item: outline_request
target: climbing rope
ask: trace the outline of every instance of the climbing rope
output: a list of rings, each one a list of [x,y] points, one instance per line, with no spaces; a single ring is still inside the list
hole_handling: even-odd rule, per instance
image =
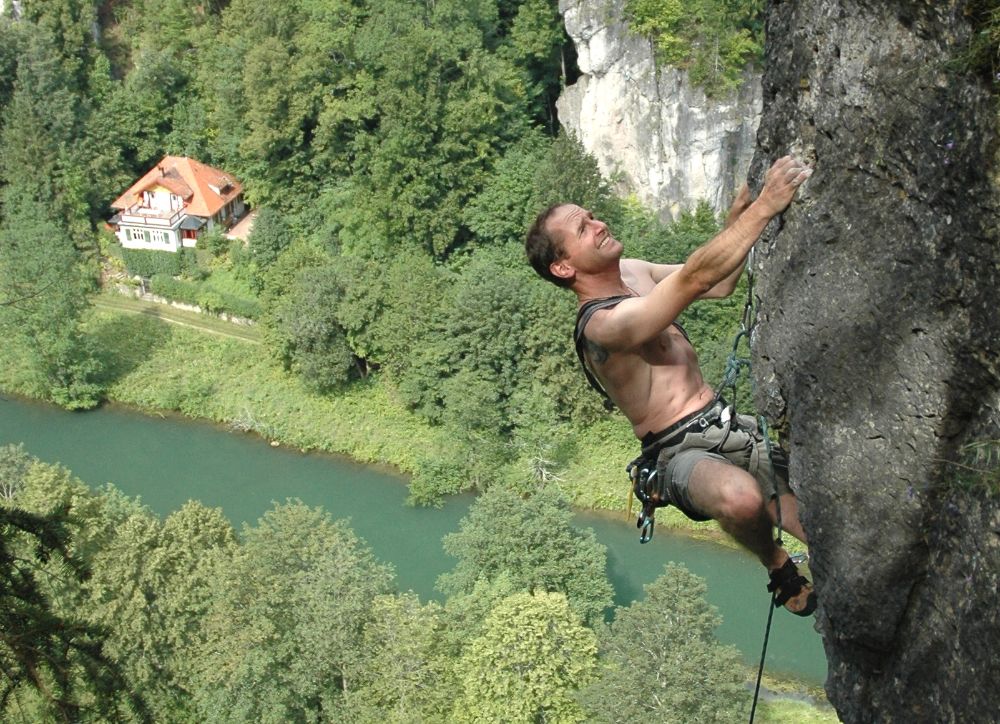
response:
[[[774,604],[777,593],[776,589],[772,594],[770,603],[768,607],[768,616],[764,635],[762,651],[758,670],[749,721],[750,724],[753,724],[758,701],[767,649],[775,606]]]
[[[772,497],[775,501],[776,515],[776,544],[783,547],[782,534],[782,516],[780,498],[777,491],[777,482],[775,478],[771,444],[765,419],[762,415],[758,415],[758,419],[765,442],[765,446],[768,456],[772,490]],[[768,610],[768,615],[764,635],[761,656],[756,681],[752,705],[748,724],[753,724],[759,696],[766,655],[777,594],[777,587],[772,592]]]
[[[741,317],[740,328],[734,339],[722,380],[715,393],[716,402],[720,399],[724,390],[731,389],[731,398],[734,412],[736,408],[737,384],[741,371],[752,369],[750,357],[739,355],[740,343],[745,340],[749,351],[757,321],[757,309],[754,297],[754,250],[751,250],[746,263],[747,297]],[[782,516],[780,500],[774,469],[772,449],[768,426],[764,417],[758,414],[757,420],[760,431],[763,436],[769,463],[771,483],[771,499],[775,501],[776,517],[776,544],[783,547],[782,532]],[[768,611],[766,626],[749,721],[753,724],[758,701],[777,593],[776,588],[772,593]]]
[[[727,361],[722,381],[716,389],[714,398],[717,403],[727,389],[731,390],[731,404],[735,415],[737,399],[737,385],[741,372],[752,368],[749,356],[740,356],[740,344],[745,340],[749,350],[757,323],[757,309],[754,297],[754,250],[750,251],[746,262],[747,296],[741,316],[740,328],[734,339]],[[641,531],[640,543],[647,543],[652,535],[655,508],[657,503],[645,494],[645,486],[649,479],[656,474],[655,469],[642,468],[641,463],[648,462],[640,458],[629,464],[627,471],[632,482],[632,491],[644,506],[636,522]],[[782,513],[775,471],[769,430],[765,418],[761,415],[757,415],[758,426],[764,440],[769,464],[771,483],[771,500],[775,501],[776,517],[776,545],[783,547],[782,532]],[[749,722],[753,724],[759,696],[769,638],[777,596],[777,587],[771,596]],[[629,514],[631,514],[631,495],[629,501]]]

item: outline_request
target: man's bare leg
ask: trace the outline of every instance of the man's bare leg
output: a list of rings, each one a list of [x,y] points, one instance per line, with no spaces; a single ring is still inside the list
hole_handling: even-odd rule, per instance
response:
[[[808,544],[807,538],[798,516],[797,500],[794,494],[785,494],[780,496],[781,508],[781,529],[802,542]],[[767,508],[769,516],[773,524],[777,526],[776,506],[773,499],[768,502]]]
[[[773,535],[773,522],[756,480],[746,471],[727,463],[706,459],[698,462],[693,469],[688,485],[691,498],[698,510],[716,520],[722,529],[756,556],[770,573],[781,567],[789,557],[785,550],[776,544]],[[804,608],[810,591],[804,588],[801,592],[786,603],[785,607],[792,611],[799,611]],[[805,537],[794,509],[788,509],[794,528]],[[787,525],[784,520],[786,505],[782,504],[783,528]],[[790,527],[785,529],[792,535],[798,536]]]

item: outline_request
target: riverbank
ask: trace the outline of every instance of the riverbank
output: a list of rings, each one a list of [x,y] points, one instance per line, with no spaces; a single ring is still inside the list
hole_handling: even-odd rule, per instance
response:
[[[197,315],[190,315],[178,324],[142,310],[117,306],[101,297],[101,305],[89,311],[85,328],[101,358],[103,372],[99,380],[108,400],[155,413],[175,412],[185,416],[213,421],[234,430],[256,433],[268,440],[306,451],[315,450],[345,455],[360,462],[390,465],[407,476],[430,475],[441,469],[433,461],[449,459],[454,453],[454,442],[447,430],[431,425],[405,408],[389,385],[375,377],[353,383],[333,395],[322,396],[309,392],[297,379],[274,362],[254,340],[245,339],[246,329],[234,327],[232,335],[219,334],[220,319],[201,320],[214,326],[201,330]],[[554,483],[576,507],[617,511],[625,510],[628,484],[623,473],[624,463],[634,455],[634,443],[626,426],[615,420],[605,420],[586,431],[561,431],[561,436],[602,441],[599,447],[579,450]],[[44,397],[13,349],[0,350],[4,390],[32,398]]]
[[[315,395],[268,357],[256,340],[243,337],[247,330],[214,318],[206,320],[190,314],[178,325],[151,313],[104,303],[90,311],[85,327],[100,352],[104,369],[101,379],[108,400],[154,414],[175,414],[214,422],[231,430],[257,434],[269,441],[303,451],[320,451],[344,456],[361,463],[388,466],[409,479],[411,485],[442,470],[439,461],[454,457],[454,443],[447,430],[431,425],[404,407],[390,386],[375,377],[353,383],[334,395]],[[552,482],[574,507],[623,517],[633,504],[623,465],[635,455],[635,442],[627,425],[610,416],[586,428],[553,433],[577,441],[598,441],[590,445],[575,443],[573,456]],[[736,547],[713,523],[694,523],[671,507],[657,512],[657,527]],[[13,349],[0,349],[0,368],[4,391],[37,399],[41,397]],[[233,326],[232,334],[220,334],[219,325]],[[430,502],[418,495],[413,502]]]

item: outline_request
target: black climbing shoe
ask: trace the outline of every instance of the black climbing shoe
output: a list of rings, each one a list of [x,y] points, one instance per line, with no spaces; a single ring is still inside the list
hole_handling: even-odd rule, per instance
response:
[[[770,582],[767,587],[768,592],[774,593],[774,607],[783,606],[792,613],[798,616],[807,617],[814,613],[818,604],[818,599],[809,582],[804,576],[800,575],[793,560],[789,558],[781,567],[769,573]],[[799,610],[790,609],[786,605],[789,601],[798,597],[804,590],[808,592],[805,605]]]

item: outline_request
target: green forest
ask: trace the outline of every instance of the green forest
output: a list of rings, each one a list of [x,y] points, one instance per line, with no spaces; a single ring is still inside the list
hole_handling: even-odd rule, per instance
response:
[[[445,603],[424,602],[395,590],[392,571],[377,561],[347,525],[293,500],[276,506],[254,525],[236,532],[220,512],[192,503],[163,519],[110,487],[92,491],[65,469],[39,462],[14,445],[0,450],[0,719],[20,721],[624,721],[740,721],[749,711],[748,673],[735,651],[714,641],[718,617],[703,599],[704,583],[676,566],[649,587],[644,601],[612,613],[603,548],[569,525],[570,506],[621,509],[625,499],[624,465],[635,453],[629,426],[587,388],[570,343],[575,308],[571,295],[539,280],[524,261],[523,234],[537,211],[552,203],[571,199],[609,222],[632,256],[677,261],[716,232],[719,220],[703,205],[668,226],[634,199],[618,197],[576,139],[560,132],[554,100],[577,73],[555,0],[206,0],[23,0],[0,17],[0,364],[3,389],[83,411],[109,400],[214,420],[304,449],[322,449],[393,465],[410,476],[411,502],[427,505],[465,489],[480,493],[461,530],[442,543],[458,564],[437,583]],[[193,157],[239,177],[258,219],[246,244],[211,234],[182,254],[123,250],[106,226],[112,200],[166,154]],[[627,11],[667,61],[689,69],[712,92],[725,92],[736,72],[760,54],[759,2],[700,2],[628,5]],[[113,281],[135,285],[134,276],[148,277],[154,293],[254,320],[259,345],[226,341],[102,308]],[[720,380],[743,306],[739,291],[730,301],[694,307],[685,314],[710,384]],[[659,681],[658,697],[637,697],[635,681]],[[706,32],[728,39],[706,51]]]
[[[568,505],[548,495],[525,496],[498,486],[478,497],[458,529],[441,542],[457,563],[436,582],[443,601],[422,602],[412,593],[398,593],[392,568],[379,562],[344,522],[294,500],[275,505],[254,524],[236,532],[221,512],[192,501],[163,519],[109,485],[93,491],[63,468],[32,459],[20,445],[0,447],[0,612],[0,700],[4,721],[316,722],[488,722],[745,721],[750,707],[749,673],[738,651],[715,640],[718,614],[705,600],[705,582],[672,562],[646,589],[644,600],[610,611],[612,588],[605,575],[606,553],[590,531],[573,527]],[[801,702],[774,701],[761,703],[757,721],[833,722],[832,715]]]

